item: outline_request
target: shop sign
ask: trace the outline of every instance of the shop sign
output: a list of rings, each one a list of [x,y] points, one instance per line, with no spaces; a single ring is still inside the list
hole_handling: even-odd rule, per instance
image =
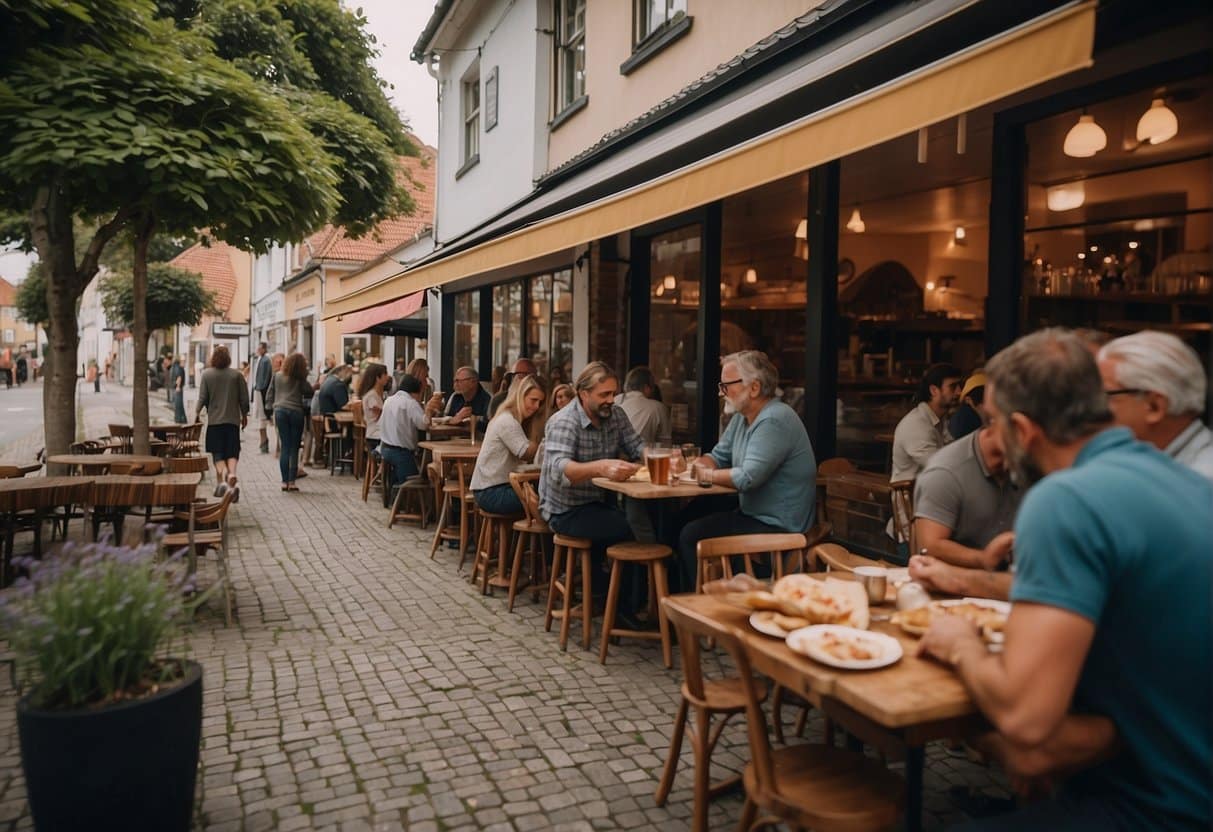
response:
[[[248,323],[214,322],[212,325],[212,335],[215,337],[225,337],[248,336],[250,333],[250,327]]]
[[[254,308],[254,322],[257,327],[265,327],[282,321],[284,316],[282,292],[274,291],[269,295],[257,302]]]

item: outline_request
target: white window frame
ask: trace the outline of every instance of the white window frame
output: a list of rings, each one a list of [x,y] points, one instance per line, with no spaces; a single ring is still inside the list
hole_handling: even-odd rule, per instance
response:
[[[584,57],[585,43],[585,20],[587,0],[556,0],[556,71],[555,114],[559,115],[586,95],[585,61]],[[582,56],[580,74],[578,79],[576,57],[579,48]],[[579,10],[581,27],[575,28]],[[569,72],[573,75],[570,85]]]
[[[686,15],[687,0],[633,0],[633,47],[638,47],[673,23]],[[659,12],[654,7],[660,7]]]
[[[481,98],[479,65],[478,65],[461,80],[461,120],[462,124],[461,139],[461,162],[464,166],[472,164],[479,158]]]

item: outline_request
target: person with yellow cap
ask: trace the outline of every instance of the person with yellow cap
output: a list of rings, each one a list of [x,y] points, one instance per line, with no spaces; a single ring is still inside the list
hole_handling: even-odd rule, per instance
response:
[[[971,433],[982,426],[982,419],[980,413],[980,409],[983,399],[986,380],[984,372],[980,369],[976,369],[969,375],[962,389],[961,396],[961,404],[949,419],[948,424],[948,430],[954,439],[958,439]]]

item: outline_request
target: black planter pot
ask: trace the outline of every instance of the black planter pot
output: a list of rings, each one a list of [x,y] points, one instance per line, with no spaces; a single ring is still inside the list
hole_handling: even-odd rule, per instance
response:
[[[194,662],[184,662],[186,676],[180,684],[144,699],[95,710],[49,711],[31,707],[26,696],[17,703],[17,718],[27,794],[37,832],[92,830],[190,830],[200,745],[202,709],[202,667]]]

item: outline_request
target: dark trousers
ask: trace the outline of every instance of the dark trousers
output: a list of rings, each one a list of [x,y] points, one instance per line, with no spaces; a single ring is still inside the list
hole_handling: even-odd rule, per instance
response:
[[[486,512],[507,515],[524,515],[524,510],[520,500],[510,484],[506,483],[475,491],[474,496],[477,505]]]
[[[174,391],[174,421],[179,424],[185,424],[187,420],[184,404],[184,389]]]
[[[729,504],[706,498],[697,498],[683,514],[684,523],[678,541],[678,567],[672,579],[673,591],[689,592],[694,591],[697,566],[697,544],[705,539],[749,534],[778,533],[787,531],[742,513],[736,506],[735,498],[725,498],[733,503],[732,509],[720,510]],[[740,557],[734,565],[735,570],[741,568]],[[701,500],[705,503],[701,506],[696,506]],[[715,508],[711,513],[702,513]]]
[[[1027,829],[1062,830],[1069,832],[1117,832],[1141,827],[1104,797],[1069,795],[1064,792],[1053,798],[1030,804],[1020,810],[994,817],[970,820],[952,827],[953,832],[1014,832]],[[1160,828],[1183,828],[1184,824],[1173,818],[1174,825],[1161,818],[1157,818]]]
[[[390,445],[380,442],[379,449],[383,461],[390,466],[391,473],[390,484],[393,488],[402,484],[410,477],[419,473],[413,451],[399,446]]]
[[[295,482],[299,464],[299,456],[305,418],[303,412],[292,409],[274,408],[274,423],[282,446],[279,456],[280,475],[283,484]]]
[[[605,587],[605,574],[603,570],[606,549],[614,544],[634,540],[634,535],[624,512],[612,505],[600,502],[581,505],[561,514],[553,515],[549,520],[549,526],[557,533],[568,536],[585,538],[592,541],[592,579],[595,591]]]

